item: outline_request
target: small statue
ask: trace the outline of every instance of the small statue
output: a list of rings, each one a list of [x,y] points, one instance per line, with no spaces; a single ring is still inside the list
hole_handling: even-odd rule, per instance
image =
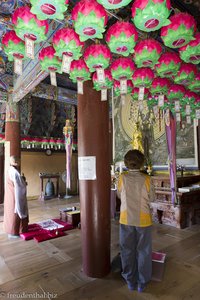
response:
[[[139,124],[137,121],[134,125],[133,132],[133,138],[131,143],[134,150],[135,149],[141,151],[143,154],[144,152],[142,141],[142,133],[140,129],[139,131]]]

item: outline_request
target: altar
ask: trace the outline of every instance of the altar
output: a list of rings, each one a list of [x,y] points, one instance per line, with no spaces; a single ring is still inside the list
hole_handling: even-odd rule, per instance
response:
[[[194,224],[200,224],[200,185],[198,184],[200,181],[200,175],[196,175],[186,176],[177,177],[177,192],[176,203],[172,204],[171,192],[170,187],[170,181],[169,176],[151,176],[155,187],[155,195],[156,193],[155,201],[151,202],[151,207],[152,211],[153,221],[159,223],[172,226],[183,229],[184,228],[189,227]]]

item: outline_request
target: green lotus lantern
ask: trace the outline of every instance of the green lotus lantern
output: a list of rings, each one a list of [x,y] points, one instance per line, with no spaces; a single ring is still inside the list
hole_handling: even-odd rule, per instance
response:
[[[68,7],[68,0],[30,0],[31,6],[32,4],[31,12],[36,15],[39,20],[54,19],[64,20],[64,14]]]
[[[190,41],[186,46],[181,47],[179,50],[180,56],[183,61],[187,63],[199,64],[200,62],[200,33],[198,33],[194,36],[195,40]]]
[[[135,47],[134,52],[134,60],[138,68],[144,67],[148,67],[153,68],[158,61],[159,58],[162,52],[162,48],[160,44],[160,43],[153,39],[145,39],[147,40],[143,40],[139,41]]]
[[[109,66],[111,59],[111,54],[109,49],[106,45],[100,44],[93,44],[86,48],[86,49],[84,53],[84,59],[91,73],[92,72],[93,72],[101,68],[101,69],[105,69]]]
[[[178,72],[176,77],[174,78],[174,82],[178,84],[188,85],[194,80],[195,76],[196,73],[197,75],[197,70],[196,66],[190,63],[182,63],[180,68]]]
[[[157,64],[155,65],[155,69],[158,75],[159,76],[163,78],[164,77],[171,78],[171,77],[176,75],[179,69],[181,64],[181,60],[177,54],[176,53],[166,52],[167,53],[163,53],[160,57]]]
[[[123,7],[128,5],[132,0],[97,0],[97,2],[101,4],[104,8],[109,9],[113,9],[111,10]]]

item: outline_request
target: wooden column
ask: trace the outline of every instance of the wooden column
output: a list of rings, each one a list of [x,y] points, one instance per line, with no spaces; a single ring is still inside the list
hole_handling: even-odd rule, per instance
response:
[[[110,190],[111,186],[110,177],[109,137],[109,108],[108,101],[101,101],[101,94],[93,89],[93,85],[91,81],[84,82],[84,95],[78,95],[78,154],[79,158],[88,156],[92,156],[96,158],[96,180],[79,180],[81,213],[81,225],[82,247],[83,271],[88,277],[101,278],[107,275],[110,270]]]
[[[1,173],[0,180],[0,203],[3,203],[4,195],[4,148],[3,144],[0,144],[0,175]]]

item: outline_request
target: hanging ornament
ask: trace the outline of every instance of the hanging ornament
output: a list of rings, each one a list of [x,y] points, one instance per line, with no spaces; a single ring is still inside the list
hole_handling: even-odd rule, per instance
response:
[[[91,73],[99,69],[105,69],[109,66],[111,59],[111,54],[109,49],[106,45],[100,44],[92,44],[91,46],[87,47],[84,53],[84,59]]]
[[[181,60],[177,54],[169,52],[165,52],[167,53],[163,53],[160,57],[157,64],[155,65],[155,69],[158,75],[158,76],[163,77],[171,78],[171,77],[176,75],[179,69],[181,64]]]
[[[134,25],[128,22],[124,22],[118,21],[110,27],[107,31],[106,36],[106,41],[111,51],[111,52],[119,54],[124,56],[128,56],[129,54],[134,52],[134,48],[138,37],[138,34]]]
[[[200,92],[200,73],[197,73],[195,76],[194,80],[188,85],[188,90],[189,88],[192,92],[193,91],[197,93]]]
[[[53,19],[55,20],[56,19],[63,20],[64,18],[64,13],[67,9],[69,0],[30,0],[31,6],[32,4],[31,12],[36,15],[39,20]]]
[[[42,49],[39,53],[39,58],[42,70],[49,72],[50,72],[51,84],[55,86],[57,86],[56,76],[56,72],[61,73],[61,60],[56,56],[55,55],[55,49],[51,46],[47,46],[49,47],[42,48]]]
[[[171,3],[170,5],[170,0],[135,0],[132,6],[132,15],[133,19],[132,19],[136,27],[141,30],[147,32],[154,31],[159,29],[163,26],[170,24],[170,22],[167,18],[169,17],[170,13]]]
[[[107,15],[105,10],[102,5],[101,5],[95,1],[87,0],[81,0],[73,8],[71,16],[74,23],[75,30],[80,37],[80,40],[83,41],[94,38],[103,38],[103,37],[102,33],[105,31],[105,27],[107,23]]]
[[[89,69],[86,64],[84,60],[82,59],[78,59],[80,60],[76,60],[72,61],[70,70],[70,74],[69,78],[75,83],[77,82],[78,92],[78,94],[83,94],[83,82],[89,80],[90,80],[90,74]]]
[[[144,87],[148,88],[150,87],[152,82],[154,78],[154,72],[149,68],[138,68],[140,69],[136,69],[136,71],[134,73],[132,78],[134,86],[137,87]]]
[[[63,54],[72,58],[72,60],[77,60],[81,57],[82,53],[81,52],[84,45],[85,44],[81,42],[78,35],[73,29],[69,28],[62,28],[55,33],[52,40],[53,42],[53,46],[56,51],[56,55],[62,58]]]
[[[179,50],[180,56],[183,61],[187,63],[199,64],[200,62],[200,33],[198,33],[194,36],[195,40],[190,41],[187,45],[180,48]]]
[[[175,99],[181,100],[183,98],[186,91],[184,87],[185,86],[183,86],[176,84],[172,84],[174,85],[171,85],[168,91],[167,96],[168,100],[177,100]]]
[[[188,85],[189,84],[193,81],[197,72],[197,70],[196,66],[190,63],[182,63],[180,68],[178,72],[176,77],[174,78],[174,82],[178,84]]]
[[[168,79],[164,78],[155,78],[152,83],[151,86],[150,91],[152,95],[161,94],[166,95],[170,86],[170,81]]]
[[[147,40],[143,40],[139,41],[135,47],[134,52],[134,60],[138,68],[144,67],[148,67],[152,68],[157,63],[160,56],[162,52],[162,48],[160,44],[160,43],[153,39],[145,39]]]
[[[133,73],[135,70],[135,66],[133,61],[129,58],[117,58],[111,65],[111,69],[112,77],[116,80],[120,81],[121,79],[125,79],[127,80],[132,78]]]
[[[35,15],[30,12],[30,8],[27,6],[24,6],[17,8],[14,12],[12,16],[12,22],[15,26],[14,28],[16,33],[18,37],[25,41],[25,52],[27,57],[33,59],[34,59],[34,46],[35,42],[39,43],[40,42],[46,40],[46,35],[48,31],[49,26],[47,21],[42,21],[37,19],[36,15]]]
[[[104,8],[109,9],[115,9],[123,7],[128,5],[132,0],[97,0],[97,2],[101,4]]]
[[[139,97],[140,89],[138,87],[134,87],[132,90],[131,95],[131,99],[134,101],[138,101]],[[150,96],[149,90],[146,88],[144,88],[144,96],[143,100],[147,100]]]
[[[15,57],[20,59],[24,59],[25,51],[25,46],[24,41],[19,38],[16,34],[14,30],[10,30],[12,31],[7,31],[4,35],[2,39],[3,49],[7,56],[9,61],[13,61]]]
[[[199,96],[195,93],[191,91],[186,91],[182,99],[182,104],[185,105],[189,104],[190,105],[194,107],[195,105],[196,100],[197,102],[198,97]]]
[[[120,81],[116,80],[114,82],[114,92],[116,96],[119,96],[123,94],[121,91],[121,88]],[[133,84],[131,80],[127,80],[127,89],[126,94],[131,94],[133,89]]]
[[[171,24],[167,26],[162,27],[161,30],[161,37],[165,45],[166,46],[172,48],[179,48],[187,44],[192,40],[194,40],[194,34],[196,30],[196,23],[194,18],[192,15],[185,13],[178,13],[169,18],[171,19],[170,20]]]
[[[113,79],[110,71],[109,70],[105,70],[105,81],[104,83],[100,83],[98,80],[97,74],[96,72],[94,73],[92,78],[94,86],[94,89],[98,91],[105,89],[110,89],[113,85]]]

